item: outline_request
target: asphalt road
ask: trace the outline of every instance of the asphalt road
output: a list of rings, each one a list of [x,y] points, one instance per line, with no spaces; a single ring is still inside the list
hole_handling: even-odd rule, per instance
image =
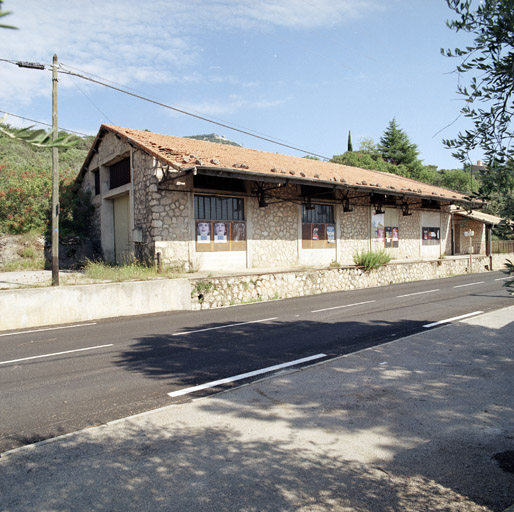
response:
[[[232,386],[254,377],[244,374],[311,357],[320,360],[355,351],[434,327],[435,322],[512,305],[512,298],[502,287],[504,276],[500,271],[375,288],[196,312],[182,312],[126,318],[63,327],[2,334],[0,338],[0,452],[51,437],[214,392],[225,386]],[[237,382],[224,382],[200,391],[184,392],[188,388],[242,375]]]

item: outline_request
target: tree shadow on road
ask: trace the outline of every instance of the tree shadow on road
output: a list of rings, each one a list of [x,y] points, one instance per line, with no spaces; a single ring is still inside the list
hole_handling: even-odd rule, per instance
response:
[[[514,502],[514,476],[500,468],[494,454],[514,449],[514,370],[514,345],[511,340],[513,323],[494,329],[477,325],[457,324],[329,361],[312,369],[289,370],[246,386],[187,404],[179,404],[152,415],[79,433],[59,441],[0,459],[0,494],[5,510],[87,510],[256,511],[260,510],[415,511],[500,511]],[[284,322],[259,326],[249,335],[237,328],[230,332],[199,333],[194,344],[188,337],[152,335],[137,341],[118,362],[120,366],[186,387],[212,379],[211,372],[191,374],[177,356],[201,359],[202,352],[226,358],[234,337],[240,337],[236,357],[251,361],[260,342],[273,344],[294,332],[296,337],[279,351],[297,359],[294,340],[301,336],[310,336],[321,353],[328,336],[337,338],[341,354],[353,351],[349,335],[360,322],[327,325],[302,320],[294,326]],[[387,341],[398,330],[395,321],[368,325],[371,341]]]

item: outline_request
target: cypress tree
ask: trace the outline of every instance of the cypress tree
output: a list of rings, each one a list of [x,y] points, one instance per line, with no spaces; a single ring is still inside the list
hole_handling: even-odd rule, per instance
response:
[[[349,152],[353,152],[353,147],[351,139],[351,131],[349,131],[348,138],[347,147],[347,151]]]

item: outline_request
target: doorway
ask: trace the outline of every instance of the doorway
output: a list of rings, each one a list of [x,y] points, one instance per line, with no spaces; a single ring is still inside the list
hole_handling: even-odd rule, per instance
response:
[[[116,264],[122,264],[130,262],[132,259],[129,237],[129,221],[130,217],[129,204],[129,195],[125,195],[113,200],[114,232],[115,260]]]

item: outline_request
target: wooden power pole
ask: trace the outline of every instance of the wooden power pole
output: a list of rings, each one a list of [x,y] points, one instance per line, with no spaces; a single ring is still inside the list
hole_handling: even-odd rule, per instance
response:
[[[59,286],[59,177],[58,148],[52,146],[52,238],[52,286]],[[58,60],[56,54],[53,55],[52,78],[52,140],[55,141],[58,135],[57,89],[58,91],[57,64]]]

